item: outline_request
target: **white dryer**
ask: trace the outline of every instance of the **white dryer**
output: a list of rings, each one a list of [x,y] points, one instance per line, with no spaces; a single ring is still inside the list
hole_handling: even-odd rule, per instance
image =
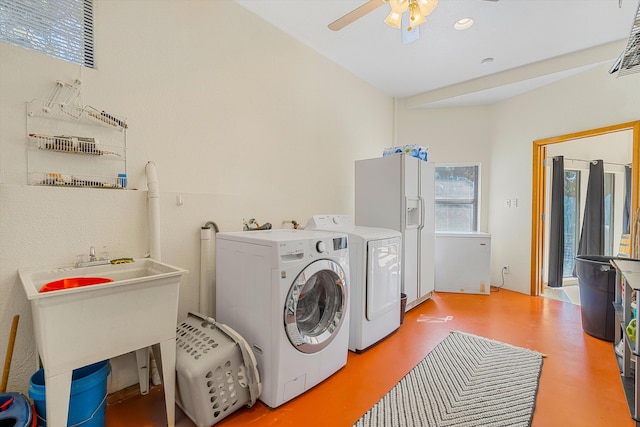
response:
[[[220,233],[216,233],[216,319],[234,329],[247,340],[255,354],[263,385],[260,400],[270,407],[274,408],[301,394],[326,379],[346,364],[348,351],[348,318],[349,314],[348,291],[348,239],[345,233],[299,230],[270,230]]]
[[[328,230],[346,233],[349,241],[350,285],[351,290],[349,349],[355,352],[362,351],[386,337],[400,327],[401,260],[401,233],[394,230],[354,225],[352,217],[348,215],[315,215],[308,222],[305,229]]]

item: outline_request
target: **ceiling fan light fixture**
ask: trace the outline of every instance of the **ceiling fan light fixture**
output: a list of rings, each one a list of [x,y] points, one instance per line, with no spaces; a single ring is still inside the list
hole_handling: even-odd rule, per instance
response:
[[[401,28],[401,16],[403,15],[392,10],[389,14],[385,19],[384,22],[389,26],[397,29]]]
[[[431,14],[438,4],[438,0],[382,0],[382,3],[388,3],[391,10],[384,22],[392,28],[401,29],[402,39],[405,44],[416,40],[419,34],[418,30],[420,25],[426,22],[427,15]],[[411,38],[406,36],[411,33]]]
[[[406,11],[409,7],[409,0],[389,0],[389,3],[392,11],[395,12],[400,15]]]
[[[434,11],[438,4],[438,0],[416,0],[422,14],[425,18]]]
[[[426,20],[424,15],[422,15],[421,11],[416,1],[411,2],[409,7],[410,11],[409,10],[410,22],[410,26],[409,28],[417,26],[423,24]]]

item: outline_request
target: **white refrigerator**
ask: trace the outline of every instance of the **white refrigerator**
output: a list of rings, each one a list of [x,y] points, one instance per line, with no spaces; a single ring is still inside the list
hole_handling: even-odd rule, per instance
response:
[[[409,310],[429,298],[434,290],[435,216],[434,202],[435,180],[433,164],[404,154],[395,154],[391,156],[355,161],[355,225],[385,228],[400,231],[402,235],[402,292],[407,295],[406,309]]]
[[[435,266],[435,291],[440,292],[467,293],[488,295],[490,291],[490,268],[491,234],[479,232],[437,232],[435,239],[436,245]]]

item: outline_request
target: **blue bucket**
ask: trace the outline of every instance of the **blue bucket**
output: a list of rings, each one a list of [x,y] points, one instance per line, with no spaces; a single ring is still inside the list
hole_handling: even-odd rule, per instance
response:
[[[105,427],[105,421],[107,386],[106,379],[111,370],[108,360],[73,370],[72,377],[67,427]],[[44,369],[39,369],[30,379],[29,397],[33,399],[37,416],[37,427],[46,427],[46,403]]]
[[[30,403],[25,396],[20,393],[11,392],[0,394],[0,426],[17,427],[33,427],[33,422],[34,414]]]

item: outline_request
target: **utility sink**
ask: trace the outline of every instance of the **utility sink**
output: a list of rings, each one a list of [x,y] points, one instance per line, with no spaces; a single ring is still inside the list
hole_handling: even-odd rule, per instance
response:
[[[99,289],[117,287],[127,285],[140,284],[164,278],[180,276],[186,271],[148,258],[134,260],[133,262],[117,264],[106,264],[82,267],[76,267],[72,265],[64,266],[27,268],[19,270],[19,275],[29,300],[41,298],[49,298],[55,295],[63,295],[67,297],[73,293],[93,292]],[[40,289],[47,283],[57,280],[77,277],[104,277],[114,280],[105,285],[92,285],[88,287],[66,289],[59,291],[44,293],[40,293]]]
[[[160,343],[168,426],[174,426],[175,374],[175,340],[180,280],[185,270],[144,257],[129,263],[96,265],[84,267],[64,266],[19,269],[18,273],[31,306],[36,344],[45,372],[47,425],[51,427],[66,427],[72,370],[126,353],[136,351],[140,375],[142,392],[149,386],[143,387],[143,378],[148,378],[148,347]],[[46,292],[38,292],[46,284],[63,278],[100,277],[112,279],[112,282]]]

